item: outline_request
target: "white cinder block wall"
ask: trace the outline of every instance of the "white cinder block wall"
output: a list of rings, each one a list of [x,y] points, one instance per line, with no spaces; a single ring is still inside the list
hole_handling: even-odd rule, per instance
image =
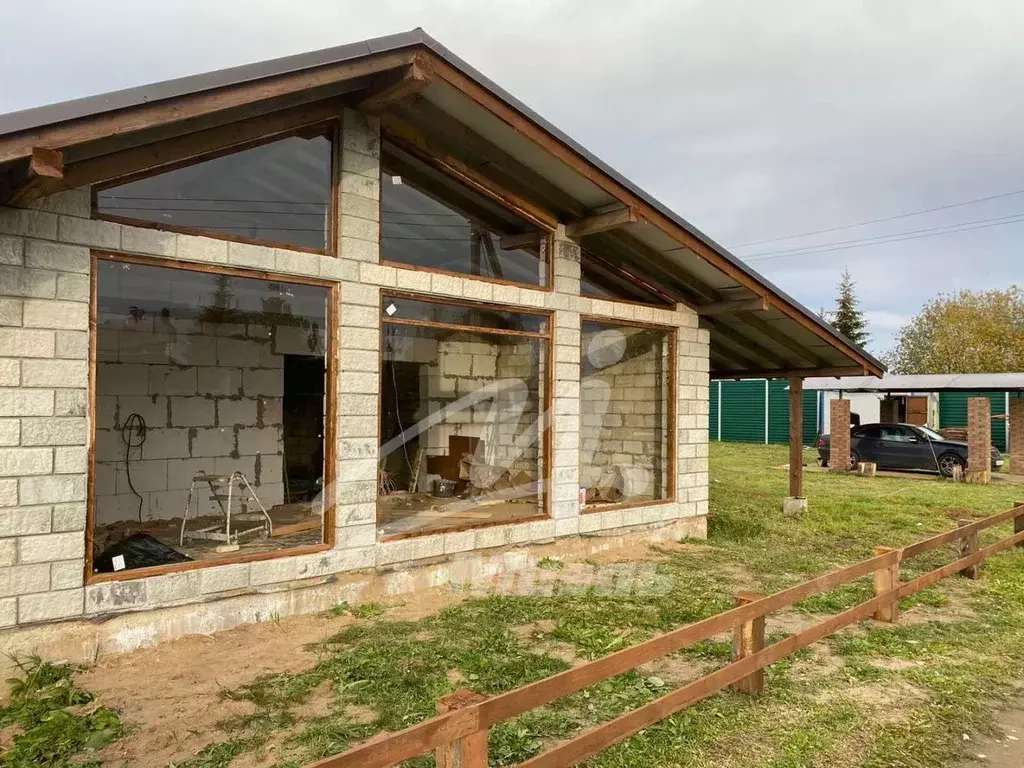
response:
[[[559,234],[554,241],[555,286],[550,292],[391,267],[379,264],[379,128],[377,120],[346,110],[342,130],[338,258],[147,229],[91,219],[88,189],[53,195],[25,209],[0,208],[0,627],[200,602],[227,595],[257,595],[268,590],[295,588],[340,572],[400,564],[453,553],[691,518],[698,533],[707,511],[708,332],[697,329],[697,316],[685,307],[670,311],[580,297],[579,292],[579,247]],[[327,492],[335,502],[335,545],[330,551],[116,582],[84,585],[87,470],[88,337],[90,249],[311,276],[340,283],[339,347],[333,352],[337,363],[337,483]],[[381,290],[396,289],[554,312],[553,435],[551,519],[387,542],[376,541],[375,527]],[[677,498],[670,503],[580,515],[580,315],[653,322],[677,327]],[[231,615],[220,626],[263,618],[256,607],[240,610],[235,600]],[[109,404],[99,404],[97,419],[109,418]],[[216,603],[196,608],[207,616]]]

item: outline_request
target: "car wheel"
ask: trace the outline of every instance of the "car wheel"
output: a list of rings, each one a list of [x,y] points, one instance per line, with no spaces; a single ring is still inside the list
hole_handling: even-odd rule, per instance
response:
[[[850,456],[850,470],[856,470],[857,467],[861,460],[857,453],[851,449]]]
[[[964,467],[964,462],[959,456],[953,453],[945,453],[938,458],[938,462],[940,474],[944,477],[952,477],[957,467],[962,471]]]

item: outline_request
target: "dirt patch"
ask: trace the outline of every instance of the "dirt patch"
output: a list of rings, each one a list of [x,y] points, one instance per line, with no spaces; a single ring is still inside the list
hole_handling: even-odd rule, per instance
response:
[[[575,646],[569,643],[552,639],[548,636],[556,628],[556,622],[551,620],[541,620],[514,627],[512,631],[521,642],[529,646],[530,650],[535,653],[544,654],[567,663],[575,667],[586,663],[586,659],[578,657]]]
[[[821,623],[826,618],[820,615],[808,614],[792,610],[783,610],[768,616],[766,620],[766,633],[781,632],[791,635],[795,635],[802,631]]]
[[[967,746],[973,758],[961,764],[963,768],[975,768],[979,765],[985,765],[991,768],[1024,768],[1024,701],[1018,701],[1016,707],[999,712],[996,717],[997,735],[982,737],[973,736]]]
[[[708,664],[695,661],[679,655],[671,655],[638,667],[638,671],[645,676],[659,678],[671,687],[680,686],[696,680],[706,674],[709,668]]]
[[[837,689],[824,691],[815,698],[823,703],[840,701],[848,701],[870,711],[873,720],[882,725],[893,725],[905,722],[910,705],[926,703],[930,698],[923,690],[904,681],[891,679],[881,683],[849,684]]]
[[[305,649],[357,620],[351,616],[333,617],[321,614],[245,626],[213,635],[190,636],[139,651],[107,657],[77,676],[76,685],[95,694],[101,704],[119,711],[130,733],[102,753],[105,768],[159,768],[191,758],[208,745],[232,738],[216,725],[231,718],[255,713],[256,709],[249,701],[224,700],[221,693],[246,685],[263,675],[298,673],[313,667],[317,660],[315,650]],[[398,621],[415,621],[463,599],[464,595],[440,588],[417,594],[414,600],[389,606],[381,618]],[[328,683],[315,690],[309,700],[294,709],[299,721],[330,713],[334,694]],[[274,742],[246,758],[248,768],[274,764]],[[376,720],[376,715],[368,712],[363,715]],[[231,766],[242,765],[240,756]]]
[[[291,712],[298,721],[327,716],[332,713],[334,706],[333,681],[326,680],[311,691],[307,699],[300,704],[291,707]]]

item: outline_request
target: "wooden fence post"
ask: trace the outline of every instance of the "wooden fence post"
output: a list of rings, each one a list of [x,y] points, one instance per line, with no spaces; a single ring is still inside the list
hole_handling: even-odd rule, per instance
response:
[[[733,628],[733,649],[732,658],[736,661],[750,656],[765,648],[765,616],[762,615]],[[750,694],[758,694],[764,691],[765,674],[763,668],[739,680],[733,684],[733,689],[738,692]],[[762,599],[762,595],[749,592],[742,592],[736,595],[735,603],[737,607]]]
[[[980,547],[979,540],[979,533],[976,531],[969,534],[959,541],[958,551],[960,559],[976,553]],[[972,579],[978,579],[980,574],[980,564],[976,564],[968,567],[960,571],[959,575],[965,578]],[[958,527],[962,527],[970,525],[971,521],[966,521],[962,520],[958,522]]]
[[[435,760],[437,768],[488,768],[488,731],[484,729],[464,736],[435,749]],[[461,689],[442,697],[436,701],[437,714],[443,714],[468,707],[486,700],[487,697],[473,692],[467,689]]]
[[[1024,532],[1024,515],[1014,517],[1014,535]],[[1015,501],[1013,506],[1017,507],[1024,506],[1024,501]],[[1024,547],[1024,541],[1016,543],[1016,547]]]
[[[900,586],[900,565],[898,560],[891,566],[883,568],[874,572],[874,587],[876,597],[892,591]],[[899,605],[898,600],[894,600],[877,608],[874,614],[874,619],[879,622],[896,623],[899,618]],[[873,549],[876,557],[896,550],[886,547],[877,547]]]

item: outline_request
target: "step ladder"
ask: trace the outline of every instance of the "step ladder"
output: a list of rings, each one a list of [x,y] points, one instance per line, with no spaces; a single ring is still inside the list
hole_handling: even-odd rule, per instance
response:
[[[228,546],[237,547],[241,537],[258,535],[271,536],[273,532],[272,520],[243,472],[235,471],[227,475],[210,474],[199,470],[193,476],[183,515],[179,544],[183,546],[186,539],[213,540]],[[198,519],[200,489],[204,483],[210,488],[209,501],[216,501],[224,517],[224,523],[188,531],[187,526],[190,516]],[[232,523],[250,523],[258,521],[259,525],[243,528]],[[254,504],[260,512],[250,511],[249,504]],[[195,511],[193,515],[193,500]]]

